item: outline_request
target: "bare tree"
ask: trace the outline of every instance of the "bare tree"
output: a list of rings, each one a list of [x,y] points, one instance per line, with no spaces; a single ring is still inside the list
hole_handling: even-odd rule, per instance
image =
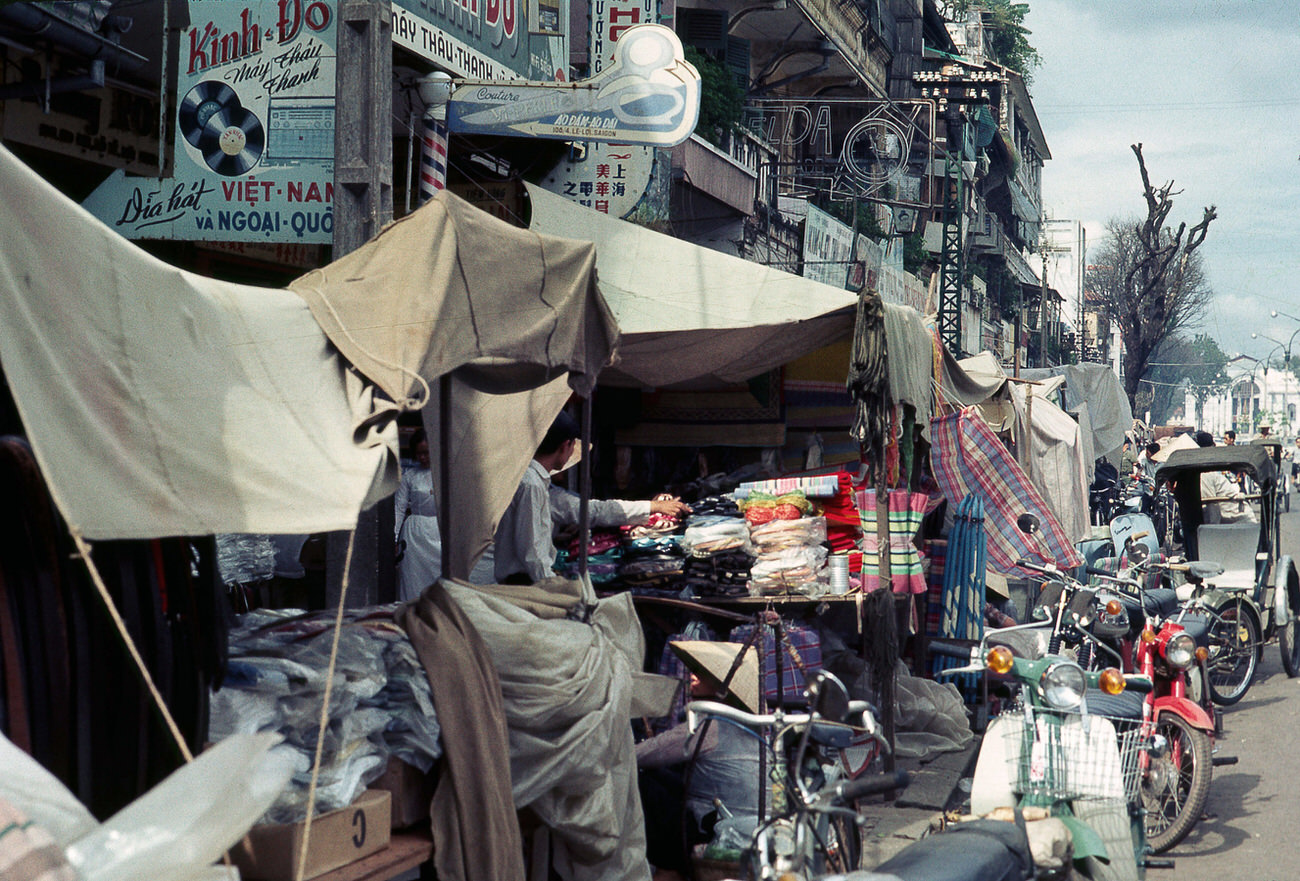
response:
[[[1202,219],[1189,229],[1183,222],[1172,233],[1165,225],[1177,194],[1171,181],[1153,188],[1144,160],[1141,143],[1131,146],[1138,160],[1148,214],[1144,220],[1112,220],[1107,226],[1107,238],[1088,273],[1089,288],[1119,327],[1124,349],[1124,386],[1131,405],[1138,411],[1138,391],[1153,355],[1164,339],[1180,329],[1194,327],[1203,318],[1212,297],[1196,250],[1203,243],[1210,223],[1218,216],[1214,205],[1204,209]]]

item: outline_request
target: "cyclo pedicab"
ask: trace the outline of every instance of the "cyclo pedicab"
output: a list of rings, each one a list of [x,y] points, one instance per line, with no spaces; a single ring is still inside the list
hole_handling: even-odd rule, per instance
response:
[[[1280,519],[1277,444],[1254,444],[1176,450],[1155,474],[1157,482],[1170,481],[1178,505],[1186,560],[1218,564],[1224,571],[1180,590],[1180,599],[1194,592],[1195,605],[1211,616],[1211,635],[1207,667],[1212,698],[1221,705],[1236,703],[1248,691],[1266,642],[1277,635],[1284,669],[1289,677],[1300,675],[1300,576],[1290,555],[1280,554]],[[1213,471],[1246,475],[1253,484],[1253,491],[1231,496],[1202,497],[1202,475]],[[1242,506],[1259,502],[1259,519],[1219,523],[1219,503]]]

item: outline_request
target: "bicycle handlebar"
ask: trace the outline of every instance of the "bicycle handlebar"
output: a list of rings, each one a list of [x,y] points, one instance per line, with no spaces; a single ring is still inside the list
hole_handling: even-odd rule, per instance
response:
[[[874,794],[904,789],[910,784],[910,776],[906,770],[900,769],[892,773],[883,773],[839,783],[834,790],[834,799],[841,801],[848,801]]]

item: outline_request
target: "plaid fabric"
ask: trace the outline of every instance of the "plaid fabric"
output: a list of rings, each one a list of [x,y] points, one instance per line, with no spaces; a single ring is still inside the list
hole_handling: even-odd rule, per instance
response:
[[[923,520],[928,500],[927,495],[892,489],[888,494],[891,584],[895,593],[918,594],[926,592],[926,582],[919,554],[913,540]],[[863,536],[860,543],[863,553],[863,591],[870,592],[880,588],[876,490],[858,490],[856,495],[862,523]]]
[[[1004,573],[1018,572],[1015,562],[1021,558],[1053,563],[1062,568],[1072,568],[1084,562],[1044,499],[992,430],[973,408],[966,408],[957,413],[935,419],[931,424],[933,447],[931,457],[935,476],[950,504],[956,505],[970,493],[979,493],[989,506],[986,527],[990,563],[996,571]],[[1042,527],[1036,536],[1025,536],[1016,526],[1017,517],[1024,512],[1035,513]]]
[[[926,542],[925,554],[928,561],[926,615],[924,632],[931,637],[939,635],[943,612],[943,590],[948,541],[943,539],[933,539]]]
[[[679,723],[684,715],[685,703],[690,700],[690,671],[677,654],[672,649],[670,643],[677,641],[715,641],[716,636],[710,628],[702,622],[695,621],[688,623],[683,631],[670,635],[665,642],[656,672],[661,675],[681,679],[682,687],[678,688],[668,715],[658,720],[650,727],[657,732],[668,729]]]
[[[783,621],[783,627],[788,643],[782,646],[782,681],[784,685],[784,703],[788,705],[804,703],[805,676],[822,669],[822,660],[819,636],[815,630]],[[778,694],[776,656],[771,628],[766,626],[758,641],[761,645],[762,671],[762,687],[764,695],[769,704],[775,702]],[[730,642],[743,643],[748,642],[754,630],[754,625],[741,625],[732,630],[729,638]]]

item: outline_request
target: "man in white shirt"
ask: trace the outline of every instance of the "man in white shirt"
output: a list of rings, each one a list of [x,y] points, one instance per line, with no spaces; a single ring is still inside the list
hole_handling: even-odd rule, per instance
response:
[[[577,524],[579,500],[575,496],[551,485],[551,475],[563,470],[571,464],[580,433],[577,421],[562,411],[543,439],[495,533],[492,554],[493,578],[498,583],[533,583],[555,575],[553,567],[556,556],[553,534],[556,524]],[[591,523],[597,526],[612,526],[646,521],[653,512],[681,516],[691,509],[678,499],[662,498],[646,502],[608,500],[591,502]],[[471,580],[479,581],[484,574],[480,565]]]

